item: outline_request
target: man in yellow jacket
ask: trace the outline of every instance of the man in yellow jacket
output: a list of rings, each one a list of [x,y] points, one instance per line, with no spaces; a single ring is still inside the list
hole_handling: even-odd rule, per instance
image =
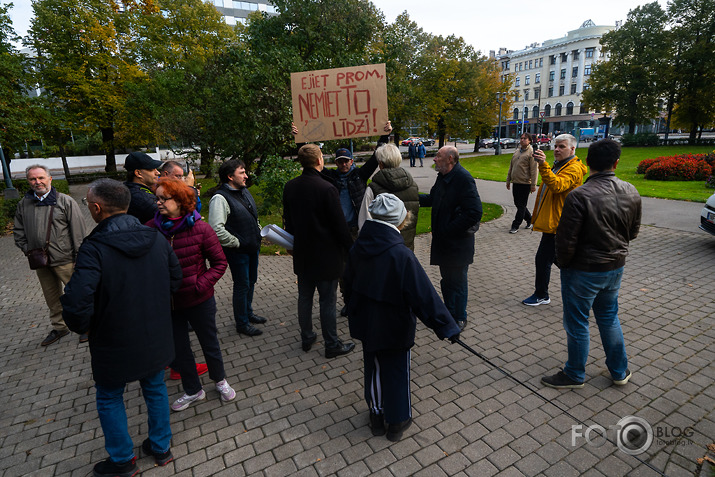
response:
[[[550,279],[551,267],[555,258],[555,236],[566,196],[574,189],[583,183],[583,178],[587,171],[586,167],[575,155],[576,141],[575,137],[569,134],[561,134],[555,138],[554,159],[553,167],[548,165],[544,152],[540,150],[534,151],[534,159],[538,164],[539,172],[542,182],[537,195],[532,220],[533,230],[543,233],[535,258],[535,265],[536,269],[534,294],[522,301],[524,305],[533,306],[550,303],[548,288]]]

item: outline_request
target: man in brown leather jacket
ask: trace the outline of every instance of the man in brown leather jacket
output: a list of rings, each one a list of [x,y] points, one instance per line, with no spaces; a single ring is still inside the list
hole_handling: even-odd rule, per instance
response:
[[[615,172],[620,156],[620,145],[614,141],[606,139],[593,143],[589,148],[587,159],[590,175],[583,186],[576,188],[566,198],[555,238],[556,262],[561,268],[562,297],[564,314],[563,321],[567,336],[568,358],[563,370],[552,376],[544,376],[541,381],[546,386],[559,389],[583,387],[589,348],[589,311],[593,309],[606,356],[606,364],[615,385],[625,385],[631,377],[628,364],[622,331],[618,317],[618,295],[629,244],[638,234],[641,217],[641,199],[634,186],[615,177]]]

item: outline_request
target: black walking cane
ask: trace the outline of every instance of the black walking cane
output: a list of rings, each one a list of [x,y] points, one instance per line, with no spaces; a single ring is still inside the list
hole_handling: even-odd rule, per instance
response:
[[[472,348],[459,339],[457,339],[451,342],[458,344],[476,356],[511,380],[523,386],[530,391],[546,402],[551,404],[578,423],[585,427],[589,427],[585,423],[568,412],[568,410],[539,393],[537,389],[513,376],[492,362],[485,356]],[[641,463],[645,465],[663,477],[668,477],[665,473],[639,457],[635,455],[629,454]],[[604,434],[604,438],[613,445],[618,447],[619,446]]]

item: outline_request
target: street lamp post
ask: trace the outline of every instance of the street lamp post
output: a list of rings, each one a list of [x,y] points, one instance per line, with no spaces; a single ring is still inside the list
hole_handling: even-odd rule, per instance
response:
[[[501,146],[500,142],[501,136],[501,128],[502,108],[502,104],[506,99],[506,92],[496,92],[496,100],[499,105],[498,127],[497,134],[497,142],[495,146],[495,155],[501,154]]]

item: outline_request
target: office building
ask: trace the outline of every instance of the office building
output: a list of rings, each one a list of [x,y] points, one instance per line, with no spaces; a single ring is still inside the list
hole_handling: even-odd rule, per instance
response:
[[[258,11],[265,12],[269,14],[277,14],[276,8],[271,3],[264,0],[255,0],[250,2],[230,0],[211,0],[214,5],[217,9],[225,18],[226,23],[233,26],[239,23],[245,24],[248,15],[254,11]]]

